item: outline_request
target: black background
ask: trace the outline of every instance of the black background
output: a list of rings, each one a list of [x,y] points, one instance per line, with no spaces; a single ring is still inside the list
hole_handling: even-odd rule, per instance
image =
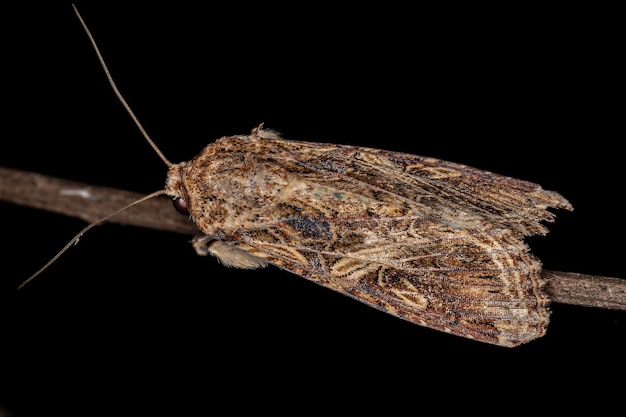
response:
[[[378,147],[459,162],[538,183],[567,197],[576,209],[571,213],[560,210],[548,236],[528,239],[546,269],[624,277],[622,164],[623,114],[615,100],[624,100],[617,83],[624,71],[611,11],[572,9],[511,10],[459,8],[437,10],[376,5],[345,9],[314,2],[280,6],[152,3],[76,2],[97,41],[122,92],[160,149],[174,162],[189,159],[219,136],[246,133],[261,122],[291,139]],[[13,416],[169,413],[175,415],[207,414],[215,409],[304,412],[334,410],[394,412],[395,408],[417,413],[422,407],[446,409],[457,406],[474,412],[538,409],[538,402],[612,408],[624,370],[626,313],[555,304],[547,336],[513,350],[490,346],[411,325],[273,267],[258,271],[225,269],[215,259],[196,257],[185,236],[116,225],[98,226],[24,291],[13,290],[84,226],[83,221],[0,202],[3,243],[0,288],[0,402]],[[163,188],[166,168],[147,145],[115,97],[68,2],[27,2],[2,8],[3,102],[0,165],[64,178],[147,193]]]

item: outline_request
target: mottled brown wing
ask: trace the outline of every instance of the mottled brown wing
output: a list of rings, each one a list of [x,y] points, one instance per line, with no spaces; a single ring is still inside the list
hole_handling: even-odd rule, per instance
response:
[[[549,317],[547,296],[541,291],[540,263],[527,252],[527,248],[509,230],[491,228],[460,233],[457,229],[428,219],[416,218],[341,221],[292,218],[266,229],[248,232],[232,244],[283,268],[391,314],[420,325],[493,344],[512,347],[541,336],[545,333]]]
[[[272,164],[280,164],[301,176],[317,183],[333,185],[336,181],[342,183],[338,188],[351,190],[377,200],[412,207],[419,214],[463,227],[480,228],[484,221],[517,231],[524,235],[544,234],[548,231],[541,221],[553,221],[555,215],[545,209],[550,207],[572,210],[570,203],[558,193],[542,189],[538,184],[496,174],[464,165],[433,158],[369,148],[291,141],[280,139],[268,139],[267,149],[272,149],[271,153],[258,155]]]
[[[544,335],[549,318],[548,299],[542,289],[540,263],[528,253],[523,236],[547,232],[542,222],[554,219],[548,207],[572,208],[564,198],[535,184],[436,159],[359,147],[289,141],[257,131],[254,135],[222,138],[209,146],[184,169],[183,177],[187,188],[192,184],[196,187],[188,194],[192,215],[202,231],[280,267],[387,312],[420,325],[503,346],[514,346]],[[171,190],[178,187],[177,181],[171,181]]]
[[[253,155],[257,165],[279,166],[286,171],[290,184],[272,210],[273,221],[253,230],[243,230],[230,243],[278,266],[389,313],[420,325],[503,346],[515,346],[544,335],[549,319],[548,298],[542,290],[541,265],[529,252],[522,236],[547,232],[542,222],[554,219],[547,207],[572,208],[564,198],[535,184],[436,159],[366,148],[289,141],[272,137]]]

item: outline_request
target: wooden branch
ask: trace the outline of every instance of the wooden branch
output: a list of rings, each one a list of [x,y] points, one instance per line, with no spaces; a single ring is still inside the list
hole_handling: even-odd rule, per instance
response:
[[[551,298],[552,302],[559,303],[618,310],[626,310],[626,279],[596,276],[570,272],[563,272],[544,270],[543,275],[548,281],[546,289]]]
[[[0,167],[0,200],[83,219],[87,222],[93,222],[144,196],[138,193],[113,188],[97,186],[42,175],[35,173]],[[594,276],[576,273],[544,270],[542,275],[548,280],[547,291],[553,302],[567,304],[618,310],[626,310],[626,279]],[[198,233],[198,229],[185,217],[175,212],[168,198],[154,198],[131,208],[110,219],[109,222],[124,224],[192,235]]]
[[[0,201],[5,201],[24,206],[50,211],[68,216],[80,218],[89,223],[96,221],[112,213],[116,210],[144,196],[139,193],[106,187],[98,186],[41,175],[36,173],[0,167]],[[185,217],[175,211],[169,198],[164,196],[151,199],[130,208],[111,218],[108,222],[154,229],[192,235],[198,233],[196,226]]]

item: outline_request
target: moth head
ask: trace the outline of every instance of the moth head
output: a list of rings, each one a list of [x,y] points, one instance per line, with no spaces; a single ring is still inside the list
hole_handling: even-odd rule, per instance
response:
[[[190,215],[188,204],[189,200],[187,191],[182,180],[182,172],[186,163],[173,164],[169,166],[165,190],[165,194],[172,197],[173,207],[180,213],[186,215]]]

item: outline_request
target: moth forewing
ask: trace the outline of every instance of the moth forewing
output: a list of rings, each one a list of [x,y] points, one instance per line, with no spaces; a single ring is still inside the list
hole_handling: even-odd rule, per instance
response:
[[[208,145],[194,159],[169,169],[166,192],[173,197],[185,196],[191,217],[205,236],[195,242],[197,250],[212,253],[226,265],[246,268],[262,266],[268,262],[396,316],[427,327],[501,346],[516,346],[542,336],[549,321],[549,297],[545,294],[540,262],[528,252],[523,236],[545,233],[547,229],[541,222],[554,219],[547,207],[571,209],[570,204],[561,196],[535,184],[436,159],[361,147],[289,141],[259,126],[249,135],[224,137]],[[206,243],[209,249],[198,249]]]

